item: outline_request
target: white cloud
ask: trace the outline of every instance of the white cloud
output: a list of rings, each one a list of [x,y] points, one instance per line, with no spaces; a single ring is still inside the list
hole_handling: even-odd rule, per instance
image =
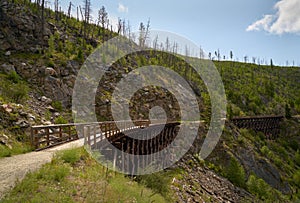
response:
[[[118,12],[123,13],[128,13],[128,9],[129,11],[128,7],[124,6],[123,4],[119,3],[118,8]]]
[[[246,31],[258,31],[262,29],[267,30],[265,31],[269,31],[269,28],[274,18],[274,16],[272,15],[265,15],[263,18],[255,22],[249,26],[247,27]]]
[[[300,34],[300,0],[282,0],[278,2],[277,2],[274,7],[277,11],[276,14],[270,15],[266,15],[261,19],[255,22],[247,27],[246,31],[257,31],[264,30],[270,33],[277,34],[291,33],[295,33]]]

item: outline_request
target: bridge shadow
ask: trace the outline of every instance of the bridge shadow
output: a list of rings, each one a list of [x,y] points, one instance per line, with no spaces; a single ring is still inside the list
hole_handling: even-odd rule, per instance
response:
[[[161,163],[166,165],[166,166],[173,162],[174,157],[173,156],[176,152],[167,150],[168,149],[176,137],[179,130],[180,122],[171,122],[173,123],[161,124],[157,124],[148,126],[144,126],[119,132],[107,137],[108,138],[97,141],[92,140],[89,146],[93,152],[101,155],[103,160],[110,160],[113,168],[125,172],[133,174],[137,174],[139,170],[153,169],[151,167]],[[160,166],[164,169],[164,165]],[[140,137],[143,139],[136,139]]]

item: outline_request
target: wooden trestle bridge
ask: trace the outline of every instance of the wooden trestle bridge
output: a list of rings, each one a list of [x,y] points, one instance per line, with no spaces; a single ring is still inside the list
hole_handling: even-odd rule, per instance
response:
[[[157,129],[160,129],[163,124],[159,123],[150,125],[150,121],[148,120],[134,121],[135,126],[131,126],[131,121],[121,121],[117,122],[111,121],[103,122],[67,124],[31,126],[31,143],[36,150],[40,150],[55,146],[63,143],[72,141],[80,138],[84,138],[84,142],[92,147],[97,145],[97,142],[100,142],[105,139],[112,143],[115,143],[119,149],[127,149],[128,146],[133,147],[141,146],[141,148],[133,150],[138,154],[142,154],[147,153],[146,144],[133,140],[135,139],[126,138],[125,134],[133,134],[138,132],[137,129],[148,129],[143,131],[143,133],[148,133],[150,138],[153,133],[157,133]],[[284,117],[282,116],[257,116],[255,117],[236,117],[230,120],[236,127],[241,128],[251,129],[258,132],[258,131],[263,132],[266,136],[270,136],[274,138],[280,134],[280,123]],[[160,133],[163,135],[154,138],[149,141],[153,145],[159,144],[161,147],[157,146],[151,151],[156,151],[173,140],[172,134],[176,134],[176,127],[181,124],[178,122],[169,122],[164,126],[164,130]],[[131,143],[122,147],[118,142],[125,139]],[[101,133],[98,131],[101,130]]]
[[[131,122],[132,121],[106,122],[86,123],[66,124],[42,126],[31,126],[31,140],[32,144],[36,150],[41,150],[55,146],[59,144],[76,140],[80,138],[83,139],[85,145],[89,146],[91,150],[106,149],[101,151],[101,155],[113,157],[114,162],[114,166],[118,166],[119,168],[130,167],[128,163],[125,162],[122,153],[123,152],[134,155],[150,155],[159,152],[171,144],[176,137],[180,126],[180,122],[169,122],[165,124],[157,123],[151,125],[149,120],[143,120],[139,121],[134,121],[134,127]],[[283,116],[260,116],[258,117],[243,117],[233,118],[230,122],[234,124],[236,127],[250,129],[257,131],[263,132],[268,139],[274,139],[280,134],[280,123],[283,119]],[[149,160],[142,160],[142,163],[137,163],[140,168],[141,165],[150,164]],[[134,139],[142,133],[145,139]],[[114,150],[111,148],[117,148],[119,151]]]
[[[114,167],[118,167],[124,171],[135,170],[138,168],[144,168],[148,166],[156,160],[158,160],[163,156],[158,156],[159,152],[169,146],[176,137],[180,123],[178,122],[173,122],[150,124],[150,121],[146,120],[135,121],[133,127],[131,121],[111,122],[103,122],[79,124],[66,124],[42,126],[33,126],[31,129],[31,141],[36,150],[41,150],[60,144],[81,138],[86,146],[87,146],[94,152],[100,152],[100,154],[109,160],[113,160]],[[127,156],[125,158],[123,152],[132,155],[146,155],[142,159],[136,160]],[[143,139],[135,139],[141,136],[142,133]],[[136,174],[136,171],[131,172]]]
[[[277,137],[280,133],[280,124],[284,117],[282,116],[257,116],[253,117],[236,117],[232,119],[231,120],[231,121],[236,127],[241,128],[250,129],[255,131],[264,133],[268,140],[269,139],[273,139]]]

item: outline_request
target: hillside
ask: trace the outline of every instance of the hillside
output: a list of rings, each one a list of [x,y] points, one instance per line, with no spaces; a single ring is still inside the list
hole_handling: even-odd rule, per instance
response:
[[[96,110],[99,121],[112,120],[112,114],[109,110],[114,89],[122,76],[139,67],[147,65],[157,65],[168,66],[188,81],[196,95],[204,125],[200,128],[198,137],[189,153],[173,167],[165,171],[147,176],[128,177],[105,170],[80,149],[75,154],[74,162],[67,158],[55,157],[52,163],[44,166],[40,171],[29,175],[7,196],[6,202],[22,201],[32,198],[28,201],[42,200],[49,201],[48,196],[53,196],[53,201],[68,201],[72,202],[93,201],[89,196],[96,194],[95,198],[101,198],[92,184],[100,184],[99,190],[107,192],[105,198],[113,197],[117,200],[118,193],[125,194],[121,199],[130,202],[132,197],[147,202],[154,199],[158,202],[203,202],[242,202],[296,202],[300,200],[300,123],[298,115],[300,114],[300,67],[290,67],[269,66],[231,61],[213,61],[222,76],[228,101],[226,125],[222,137],[213,153],[205,160],[201,160],[197,154],[209,127],[210,111],[210,101],[208,92],[203,82],[180,57],[160,52],[149,51],[129,55],[115,62],[109,67],[109,71],[99,83],[96,99]],[[73,122],[71,108],[72,92],[77,74],[86,58],[102,43],[118,34],[102,27],[90,23],[87,27],[89,35],[83,32],[84,23],[60,13],[60,20],[56,19],[54,11],[45,9],[44,31],[41,30],[42,20],[39,6],[27,1],[14,1],[3,0],[0,4],[0,150],[0,158],[28,152],[33,150],[30,144],[30,125]],[[137,92],[131,100],[130,114],[133,119],[148,119],[149,109],[156,104],[167,109],[168,120],[178,120],[180,117],[178,104],[170,92],[158,87],[145,87]],[[237,116],[252,116],[255,115],[282,115],[286,117],[282,123],[280,136],[275,140],[268,140],[263,133],[259,133],[244,129],[238,129],[230,123],[230,118]],[[86,176],[81,173],[82,169],[89,172]],[[62,195],[63,191],[67,191],[61,199],[54,199]],[[119,180],[123,188],[116,187]],[[94,179],[100,169],[100,177]],[[126,188],[130,189],[130,194],[126,195]],[[71,183],[75,180],[79,187]],[[49,176],[42,174],[49,172]],[[46,192],[45,198],[42,192]]]

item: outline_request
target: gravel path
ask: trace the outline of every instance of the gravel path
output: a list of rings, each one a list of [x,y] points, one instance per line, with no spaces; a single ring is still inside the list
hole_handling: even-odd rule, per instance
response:
[[[39,169],[42,165],[51,161],[53,156],[57,151],[70,148],[83,146],[83,139],[81,139],[68,143],[46,150],[38,152],[32,152],[25,154],[18,155],[10,157],[2,158],[0,160],[0,201],[3,197],[3,196],[15,186],[16,181],[21,181],[25,177],[27,173]]]

